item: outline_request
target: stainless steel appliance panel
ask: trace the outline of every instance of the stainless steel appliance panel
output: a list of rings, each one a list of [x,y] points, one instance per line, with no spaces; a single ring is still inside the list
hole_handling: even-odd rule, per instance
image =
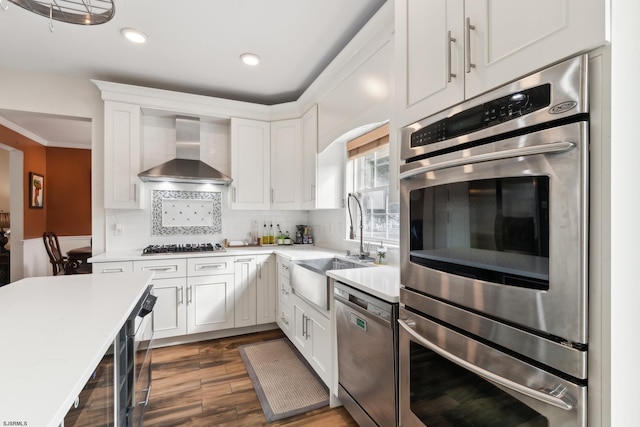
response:
[[[472,99],[406,127],[401,132],[401,159],[404,160],[461,145],[473,140],[488,138],[541,123],[561,119],[588,112],[589,103],[587,85],[588,80],[587,69],[588,55],[582,55],[568,60],[496,89],[488,93]],[[522,111],[522,107],[513,107],[512,116],[506,111],[507,120],[493,120],[486,127],[470,126],[475,130],[455,138],[450,138],[430,144],[414,146],[404,142],[410,140],[411,134],[427,127],[434,123],[465,113],[479,106],[486,105],[499,98],[516,96],[524,91],[538,87],[544,84],[549,84],[549,106],[529,112]],[[496,115],[501,116],[501,112],[497,110]]]
[[[400,412],[400,424],[404,427],[424,426],[497,425],[504,427],[527,425],[556,427],[563,426],[586,426],[586,384],[572,382],[447,327],[401,308],[400,313],[400,388],[402,396]]]
[[[576,343],[587,343],[587,228],[588,124],[583,121],[499,141],[417,162],[421,166],[405,165],[401,170],[404,174],[400,184],[401,212],[401,283],[405,286],[503,320],[517,324]],[[410,245],[417,218],[421,221],[419,227],[426,228],[428,222],[437,223],[433,206],[427,204],[412,208],[421,212],[411,213],[412,198],[425,189],[457,183],[470,183],[490,179],[509,178],[548,177],[549,252],[547,257],[474,250],[467,241],[461,245],[460,239],[452,239],[451,247],[412,249]],[[525,275],[548,280],[548,286],[540,289],[508,285],[440,270],[421,265],[421,258],[437,256],[451,264],[476,263],[490,264],[489,270],[519,269]],[[468,200],[459,202],[457,207],[448,211],[448,225],[438,228],[439,233],[449,226],[454,233],[468,233],[468,217],[458,224],[451,222],[451,216],[468,208]],[[489,256],[489,260],[476,260],[476,251]],[[436,239],[426,235],[434,231],[425,230],[422,238],[425,242]],[[460,247],[466,254],[460,255],[456,252]],[[513,258],[515,267],[508,264]]]
[[[397,306],[385,302],[340,283],[336,283],[334,291],[336,320],[339,384],[343,394],[346,390],[349,396],[347,406],[352,399],[378,426],[395,426],[397,422],[397,349],[396,332]],[[355,416],[362,416],[355,412]]]
[[[411,308],[421,313],[427,313],[433,318],[482,338],[511,351],[516,352],[527,358],[534,360],[579,379],[586,379],[588,370],[586,349],[578,349],[507,324],[494,321],[488,318],[412,291],[405,288],[400,288],[400,298],[404,301],[411,301]]]

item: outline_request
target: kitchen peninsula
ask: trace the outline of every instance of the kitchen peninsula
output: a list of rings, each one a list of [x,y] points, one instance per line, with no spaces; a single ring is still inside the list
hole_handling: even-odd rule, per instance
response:
[[[2,345],[0,360],[0,376],[2,383],[0,390],[0,421],[1,425],[30,426],[58,426],[105,353],[150,283],[152,272],[120,274],[116,280],[110,275],[80,275],[27,278],[0,288],[0,341]]]

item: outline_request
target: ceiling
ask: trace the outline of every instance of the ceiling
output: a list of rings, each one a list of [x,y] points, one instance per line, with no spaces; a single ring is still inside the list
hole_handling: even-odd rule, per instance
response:
[[[115,17],[102,25],[87,26],[64,23],[34,14],[7,0],[0,0],[0,21],[0,67],[102,80],[270,105],[293,101],[299,97],[372,16],[376,13],[386,0],[167,0],[115,0]],[[46,145],[62,146],[91,145],[90,123],[84,119],[53,116],[24,112],[0,110],[1,124],[13,123],[35,136]],[[146,34],[149,40],[143,45],[132,44],[121,35],[122,28],[134,28]],[[247,52],[257,54],[261,59],[259,66],[249,67],[239,60],[240,55]]]

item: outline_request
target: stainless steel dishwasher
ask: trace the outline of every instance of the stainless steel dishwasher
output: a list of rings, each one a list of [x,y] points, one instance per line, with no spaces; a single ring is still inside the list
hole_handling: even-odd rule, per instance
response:
[[[360,426],[378,426],[385,427],[398,425],[398,347],[397,343],[398,331],[397,325],[398,305],[390,303],[339,282],[335,282],[334,287],[337,339],[338,369],[339,386],[338,397],[348,411]]]

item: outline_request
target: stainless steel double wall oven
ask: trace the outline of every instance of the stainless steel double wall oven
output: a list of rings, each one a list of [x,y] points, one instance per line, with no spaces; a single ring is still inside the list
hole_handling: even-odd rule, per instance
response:
[[[400,188],[401,205],[400,422],[402,426],[582,426],[586,425],[588,318],[587,247],[588,214],[588,135],[587,56],[580,56],[556,65],[402,129]]]

